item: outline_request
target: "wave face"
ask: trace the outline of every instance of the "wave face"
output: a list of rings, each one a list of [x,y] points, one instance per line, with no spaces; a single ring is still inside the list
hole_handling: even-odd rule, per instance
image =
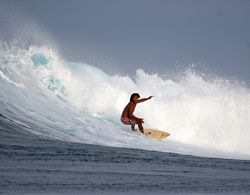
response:
[[[128,76],[115,75],[111,76],[107,74],[102,70],[94,66],[84,63],[75,63],[66,61],[52,49],[45,46],[35,46],[23,47],[2,42],[0,53],[0,90],[1,114],[23,126],[32,133],[48,138],[84,143],[120,147],[139,148],[144,149],[207,156],[215,156],[235,158],[250,158],[250,136],[250,91],[247,87],[218,78],[205,78],[200,74],[187,70],[180,74],[173,75],[170,77],[147,73],[141,69],[137,70],[134,79]],[[166,141],[158,142],[131,132],[129,126],[123,126],[119,120],[121,111],[127,103],[132,92],[138,92],[143,96],[155,95],[153,99],[137,106],[135,115],[145,118],[145,126],[168,131],[172,134]]]

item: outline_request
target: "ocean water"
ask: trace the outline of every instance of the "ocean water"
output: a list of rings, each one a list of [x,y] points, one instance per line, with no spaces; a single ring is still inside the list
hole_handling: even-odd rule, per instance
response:
[[[250,89],[237,81],[231,81],[208,74],[195,72],[190,69],[170,75],[148,73],[141,69],[137,70],[134,76],[124,75],[109,75],[96,66],[78,62],[67,62],[56,50],[44,45],[36,45],[22,46],[1,41],[0,56],[0,117],[1,121],[0,138],[0,193],[7,194],[84,194],[92,193],[99,194],[205,194],[209,193],[222,194],[248,194],[250,190],[250,119]],[[154,95],[153,99],[137,106],[135,115],[145,118],[145,126],[167,131],[172,135],[166,140],[158,141],[133,133],[128,126],[123,126],[118,119],[132,92],[139,92],[143,97]]]

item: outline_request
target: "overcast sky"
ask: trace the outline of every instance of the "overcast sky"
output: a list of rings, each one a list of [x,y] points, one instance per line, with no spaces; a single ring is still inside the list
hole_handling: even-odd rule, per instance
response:
[[[136,69],[141,68],[148,72],[158,73],[162,74],[175,69],[180,64],[187,65],[192,63],[197,64],[202,64],[212,72],[231,77],[235,76],[244,80],[250,78],[250,0],[244,0],[5,0],[4,0],[0,0],[20,13],[30,18],[45,31],[51,34],[63,56],[71,61],[84,61],[100,67],[105,71],[109,73],[134,74]]]

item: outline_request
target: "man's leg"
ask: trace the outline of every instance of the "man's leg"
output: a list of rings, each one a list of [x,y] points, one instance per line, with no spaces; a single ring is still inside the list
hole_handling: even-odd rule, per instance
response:
[[[144,134],[144,131],[143,126],[141,122],[137,121],[137,122],[139,129],[141,132],[142,133]]]
[[[134,132],[135,131],[135,127],[136,121],[132,119],[128,120],[130,121],[131,128]]]

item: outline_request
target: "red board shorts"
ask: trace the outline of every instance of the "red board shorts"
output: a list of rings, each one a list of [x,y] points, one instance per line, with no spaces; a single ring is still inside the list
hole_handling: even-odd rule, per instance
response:
[[[121,122],[127,125],[130,125],[135,126],[136,122],[135,120],[127,118],[128,117],[121,117]]]

